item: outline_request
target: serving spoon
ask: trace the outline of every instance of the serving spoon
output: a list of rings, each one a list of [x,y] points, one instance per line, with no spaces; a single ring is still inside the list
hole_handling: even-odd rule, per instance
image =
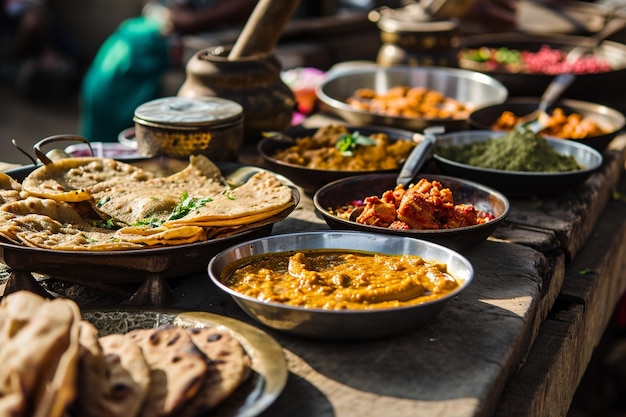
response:
[[[547,110],[561,95],[572,83],[576,79],[576,74],[564,73],[556,76],[550,83],[541,97],[537,109],[526,115],[518,117],[516,124],[517,130],[529,129],[536,134],[544,128],[549,117]]]
[[[597,56],[601,56],[603,59],[602,49],[598,47],[604,39],[622,29],[626,26],[626,19],[620,18],[616,19],[618,11],[626,6],[614,5],[607,15],[604,22],[603,29],[597,32],[593,35],[583,44],[576,46],[568,52],[565,59],[571,62],[575,61],[586,55],[591,53]]]
[[[413,181],[425,163],[431,155],[436,142],[436,135],[444,133],[446,129],[442,126],[433,126],[424,129],[423,138],[419,144],[415,146],[403,164],[399,173],[396,179],[396,184],[406,187]],[[365,206],[358,206],[350,213],[349,220],[355,222],[357,218],[363,211]]]

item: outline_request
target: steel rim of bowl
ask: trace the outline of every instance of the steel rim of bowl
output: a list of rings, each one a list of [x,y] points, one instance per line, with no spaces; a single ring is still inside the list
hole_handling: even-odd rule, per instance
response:
[[[551,107],[556,107],[563,106],[571,109],[575,112],[583,112],[588,113],[590,117],[596,115],[609,119],[615,125],[604,135],[618,134],[626,125],[626,116],[614,108],[598,103],[587,101],[565,98],[563,98],[554,103]],[[498,107],[502,107],[502,111],[506,111],[506,105],[517,106],[536,104],[540,103],[538,97],[515,97],[509,99],[502,103],[480,107],[471,112],[468,118],[469,123],[479,127],[483,130],[489,130],[489,126],[477,121],[473,116],[476,113]],[[588,137],[581,139],[577,139],[565,138],[571,140],[579,140],[592,139],[595,137]]]
[[[491,225],[495,222],[501,222],[507,217],[511,209],[510,201],[504,194],[497,190],[477,182],[469,180],[457,178],[451,176],[430,174],[419,174],[415,178],[424,177],[439,181],[449,181],[458,183],[469,186],[494,196],[503,204],[504,208],[503,213],[491,222],[487,223],[469,226],[447,229],[417,229],[397,231],[397,234],[391,229],[369,225],[359,225],[363,227],[371,228],[373,233],[377,230],[384,230],[391,235],[403,236],[416,239],[419,239],[421,234],[425,236],[432,235],[438,236],[453,235],[464,232],[469,232],[478,229],[482,229]],[[318,197],[320,192],[324,192],[337,186],[345,182],[358,181],[358,179],[353,177],[334,181],[321,188],[313,197],[314,206],[323,216],[328,217],[342,224],[352,226],[356,223],[327,213],[319,201]],[[364,177],[370,178],[381,177],[377,174],[368,174]],[[416,236],[407,235],[407,233],[412,234]]]
[[[394,120],[411,120],[409,117],[392,116],[370,112],[353,108],[344,101],[331,96],[326,92],[326,88],[332,83],[347,77],[373,73],[378,77],[387,74],[385,73],[409,74],[413,72],[431,74],[435,74],[439,73],[457,76],[468,81],[475,81],[486,86],[490,86],[501,93],[499,95],[493,94],[490,96],[490,100],[480,103],[480,107],[491,104],[501,103],[507,99],[508,95],[507,89],[502,82],[489,75],[474,70],[442,67],[421,67],[399,66],[387,68],[376,66],[367,66],[362,68],[351,68],[340,70],[333,74],[330,74],[324,82],[316,86],[316,94],[319,99],[327,105],[338,110],[366,116],[377,116]],[[425,118],[423,119],[435,122],[441,121],[460,120],[460,119]]]
[[[379,314],[387,312],[397,312],[442,303],[456,296],[471,284],[474,278],[475,272],[472,264],[467,258],[458,252],[442,245],[411,237],[386,235],[365,232],[349,231],[313,231],[309,232],[298,232],[259,238],[232,246],[219,253],[210,260],[207,268],[211,281],[220,289],[235,299],[239,299],[249,302],[275,308],[286,309],[290,311],[305,312],[327,315],[352,315],[356,314],[363,315]],[[292,237],[322,236],[327,237],[333,235],[344,235],[365,236],[369,238],[380,239],[409,240],[417,241],[449,255],[462,263],[467,270],[467,277],[463,278],[460,285],[453,291],[437,299],[407,306],[358,310],[333,310],[317,308],[307,308],[274,302],[263,301],[236,291],[224,284],[218,276],[211,271],[215,269],[215,265],[225,253],[228,253],[242,247],[253,245],[257,242]],[[325,247],[324,249],[340,249],[345,250],[346,248]]]
[[[522,177],[560,177],[595,172],[602,164],[603,158],[600,152],[587,145],[564,139],[549,137],[545,137],[548,144],[566,142],[565,146],[576,148],[591,155],[596,162],[594,165],[586,167],[580,170],[557,172],[548,172],[513,171],[501,170],[490,168],[485,168],[471,165],[451,160],[438,155],[435,150],[433,154],[433,158],[451,166],[462,169],[479,171],[496,175],[512,175]],[[507,134],[507,132],[485,130],[475,130],[477,131],[458,132],[440,136],[440,139],[450,138],[462,134],[469,136],[476,136],[483,135],[487,133],[503,136]],[[484,141],[491,139],[491,137],[487,137]],[[470,142],[475,143],[480,141]]]
[[[257,145],[257,150],[262,157],[269,162],[279,166],[291,169],[296,169],[313,173],[322,172],[330,174],[342,175],[343,174],[352,176],[357,175],[368,174],[374,172],[392,172],[399,171],[400,167],[394,169],[357,171],[322,169],[311,168],[301,165],[291,163],[278,159],[264,150],[268,143],[271,143],[272,139],[262,138]],[[409,130],[391,127],[372,125],[346,125],[349,131],[362,130],[364,129],[372,134],[377,133],[384,133],[390,135],[406,136],[406,139],[398,138],[389,138],[393,141],[402,140],[414,141],[413,137],[417,134]],[[306,128],[304,129],[298,129],[306,133],[300,133],[296,132],[296,136],[307,135],[313,135],[319,128]],[[280,146],[275,150],[282,150],[293,145],[287,144],[284,147]]]

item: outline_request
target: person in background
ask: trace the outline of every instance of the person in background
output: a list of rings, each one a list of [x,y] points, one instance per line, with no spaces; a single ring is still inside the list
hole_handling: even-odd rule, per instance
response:
[[[206,32],[230,25],[244,24],[256,4],[256,0],[181,0],[176,1],[151,1],[145,5],[142,15],[122,22],[114,33],[102,44],[83,78],[80,95],[79,134],[92,141],[109,142],[116,141],[120,132],[132,126],[135,109],[142,104],[160,97],[161,79],[168,69],[184,67],[181,36],[187,34]]]
[[[2,0],[2,7],[0,11],[0,81],[15,88],[18,94],[29,99],[57,98],[76,90],[80,76],[82,49],[78,43],[63,32],[53,14],[42,0]]]

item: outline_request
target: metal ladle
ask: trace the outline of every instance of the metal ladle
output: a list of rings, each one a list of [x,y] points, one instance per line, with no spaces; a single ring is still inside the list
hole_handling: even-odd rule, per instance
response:
[[[519,117],[517,120],[516,126],[518,130],[529,129],[533,132],[536,133],[544,129],[548,118],[547,110],[561,95],[571,84],[575,80],[576,75],[568,73],[557,75],[550,83],[541,97],[538,107],[536,110],[524,116]]]

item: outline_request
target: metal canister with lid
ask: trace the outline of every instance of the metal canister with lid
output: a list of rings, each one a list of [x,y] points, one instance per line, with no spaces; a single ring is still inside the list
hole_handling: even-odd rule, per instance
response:
[[[384,66],[402,65],[439,66],[454,67],[458,66],[457,56],[459,43],[459,21],[453,18],[445,19],[437,19],[431,16],[417,4],[397,9],[383,8],[370,13],[369,17],[371,21],[375,22],[380,30],[381,39],[383,43],[377,55],[377,63]]]
[[[214,161],[237,161],[243,141],[243,109],[241,105],[231,100],[218,97],[189,98],[181,97],[165,97],[142,104],[136,109],[134,114],[136,147],[139,154],[149,157],[161,155],[179,158],[185,158],[194,154],[202,154]]]

